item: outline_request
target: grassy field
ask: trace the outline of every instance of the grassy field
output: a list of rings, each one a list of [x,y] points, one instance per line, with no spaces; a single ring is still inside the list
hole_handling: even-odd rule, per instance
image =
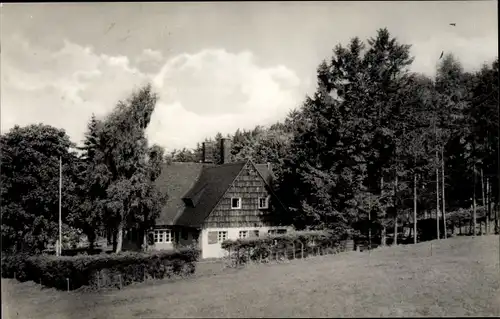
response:
[[[295,317],[436,316],[500,316],[500,299],[499,236],[484,236],[475,238],[460,237],[414,245],[383,248],[371,252],[359,253],[354,252],[331,256],[324,256],[277,265],[259,265],[228,273],[213,275],[219,266],[213,265],[204,265],[205,275],[183,281],[140,284],[118,291],[94,293],[74,292],[59,292],[52,289],[42,289],[34,283],[18,283],[11,280],[2,279],[2,308],[4,318],[134,318],[199,317]]]

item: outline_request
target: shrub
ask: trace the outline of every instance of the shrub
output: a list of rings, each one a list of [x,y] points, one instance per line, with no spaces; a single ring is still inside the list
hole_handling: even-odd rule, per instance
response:
[[[297,258],[318,252],[331,253],[345,251],[346,247],[346,243],[344,239],[330,232],[324,231],[304,231],[302,232],[293,232],[289,234],[233,240],[227,240],[222,243],[222,248],[228,251],[230,259],[236,264],[243,264],[249,261],[267,261],[275,256],[283,256],[287,258]]]
[[[2,277],[13,278],[15,273],[16,278],[20,280],[33,280],[47,286],[65,290],[68,284],[67,279],[69,279],[69,289],[73,290],[83,286],[89,286],[97,288],[123,286],[136,282],[140,282],[148,278],[160,279],[175,276],[188,276],[194,273],[196,262],[199,256],[199,250],[185,249],[176,251],[163,251],[143,253],[131,252],[116,254],[65,256],[39,255],[35,256],[19,255],[2,256]]]

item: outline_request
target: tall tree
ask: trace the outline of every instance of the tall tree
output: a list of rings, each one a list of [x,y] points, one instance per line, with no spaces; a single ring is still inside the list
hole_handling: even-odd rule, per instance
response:
[[[103,169],[107,178],[106,198],[103,202],[105,209],[105,222],[114,232],[114,248],[116,252],[122,251],[123,236],[125,228],[135,226],[138,221],[143,222],[152,220],[143,216],[146,206],[153,207],[151,203],[145,205],[144,201],[151,200],[150,195],[159,195],[153,191],[148,166],[148,148],[145,131],[149,123],[157,101],[157,96],[152,90],[151,86],[147,85],[136,92],[126,101],[120,101],[112,113],[108,115],[104,121],[99,133],[99,138],[103,146],[101,160],[104,165]]]
[[[2,208],[2,249],[25,250],[39,252],[49,243],[55,241],[58,232],[59,176],[59,158],[62,158],[63,166],[63,182],[62,195],[64,199],[62,203],[63,221],[66,221],[67,212],[72,212],[76,201],[72,171],[77,155],[69,149],[74,146],[64,131],[47,125],[37,124],[23,127],[16,126],[1,136],[2,166],[1,172],[2,186],[1,194]]]

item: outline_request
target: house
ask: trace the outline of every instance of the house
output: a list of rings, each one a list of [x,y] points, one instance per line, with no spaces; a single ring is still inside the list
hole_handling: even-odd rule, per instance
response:
[[[203,143],[203,160],[199,163],[175,163],[165,164],[157,181],[160,191],[167,193],[169,198],[162,210],[149,240],[155,243],[149,249],[159,250],[197,244],[202,252],[202,258],[221,258],[225,253],[220,244],[227,239],[247,238],[254,236],[264,236],[275,233],[285,233],[292,228],[280,224],[279,216],[287,212],[272,189],[272,173],[270,164],[255,164],[250,160],[230,163],[230,139],[222,139],[216,151],[220,151],[221,165],[213,164],[213,143]]]

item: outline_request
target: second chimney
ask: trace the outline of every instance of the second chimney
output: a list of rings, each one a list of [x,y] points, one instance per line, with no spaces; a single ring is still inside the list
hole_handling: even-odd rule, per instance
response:
[[[231,159],[231,142],[229,138],[222,138],[220,141],[220,158],[221,164],[223,164],[230,163]]]

